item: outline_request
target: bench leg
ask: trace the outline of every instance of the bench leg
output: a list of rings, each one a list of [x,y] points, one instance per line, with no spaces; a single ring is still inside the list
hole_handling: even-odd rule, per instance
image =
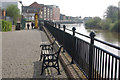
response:
[[[42,75],[44,70],[45,70],[45,65],[44,67],[45,62],[45,58],[44,56],[43,60],[41,72],[41,76]]]
[[[40,60],[39,61],[43,60],[42,59],[42,56],[43,54],[41,49]]]
[[[43,68],[42,70],[40,75],[44,74],[43,73]]]
[[[42,64],[41,75],[43,74],[44,68],[44,61]]]
[[[60,73],[59,67],[59,63],[57,62],[58,67],[57,72],[58,70],[58,75],[62,75]]]

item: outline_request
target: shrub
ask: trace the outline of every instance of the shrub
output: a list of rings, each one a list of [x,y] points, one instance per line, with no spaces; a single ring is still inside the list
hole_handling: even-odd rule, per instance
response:
[[[101,20],[100,25],[102,28],[102,29],[107,30],[111,29],[110,28],[110,24],[112,23],[111,19],[106,19],[104,20],[105,19]]]
[[[117,21],[114,23],[112,29],[111,27],[111,31],[118,32],[120,32],[120,26],[117,24],[120,24],[120,20],[118,21]]]
[[[12,23],[8,21],[2,20],[2,31],[5,32],[13,30],[12,29]]]
[[[91,28],[96,29],[101,29],[101,26],[99,25],[101,20],[101,18],[97,17],[93,17],[95,18],[89,19],[86,23],[85,21],[85,26],[86,28],[90,28],[93,29]]]

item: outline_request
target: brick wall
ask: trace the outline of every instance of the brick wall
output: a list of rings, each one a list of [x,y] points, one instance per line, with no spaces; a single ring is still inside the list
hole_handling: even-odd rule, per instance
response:
[[[59,20],[60,18],[60,9],[58,8],[53,7],[53,20]]]
[[[0,16],[2,16],[2,11],[0,7]]]

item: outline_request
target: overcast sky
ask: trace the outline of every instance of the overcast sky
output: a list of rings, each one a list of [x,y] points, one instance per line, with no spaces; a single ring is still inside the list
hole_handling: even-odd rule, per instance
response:
[[[59,6],[60,10],[61,13],[66,15],[69,16],[78,16],[87,17],[91,16],[92,17],[96,16],[103,17],[104,13],[109,5],[113,5],[118,7],[118,3],[120,0],[20,0],[22,1],[24,6],[27,6],[36,1],[37,2],[40,4],[51,5],[55,5]],[[9,1],[9,0],[5,0],[7,1]],[[2,0],[4,1],[6,1],[4,0]]]

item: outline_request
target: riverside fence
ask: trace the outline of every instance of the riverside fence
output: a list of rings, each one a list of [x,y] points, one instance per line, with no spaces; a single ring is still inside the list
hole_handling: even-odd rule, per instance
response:
[[[106,50],[99,47],[94,44],[94,41],[96,41],[109,46],[118,50],[119,51],[120,51],[120,47],[112,45],[103,41],[99,40],[95,38],[95,33],[93,32],[90,33],[90,36],[87,36],[83,34],[79,33],[74,30],[76,30],[74,26],[72,29],[73,30],[67,29],[65,25],[61,28],[63,28],[63,30],[60,29],[61,27],[59,23],[58,28],[55,23],[47,21],[44,21],[44,25],[47,30],[54,36],[59,43],[63,45],[64,48],[68,53],[71,57],[72,59],[71,63],[76,63],[81,70],[89,80],[93,79],[98,80],[105,79],[110,80],[114,79],[115,80],[119,80],[120,78],[120,57]],[[75,36],[75,34],[78,34],[87,38],[91,41],[89,42],[88,42],[82,39]],[[65,32],[66,30],[72,31],[73,33],[73,35],[69,34],[70,33]]]

